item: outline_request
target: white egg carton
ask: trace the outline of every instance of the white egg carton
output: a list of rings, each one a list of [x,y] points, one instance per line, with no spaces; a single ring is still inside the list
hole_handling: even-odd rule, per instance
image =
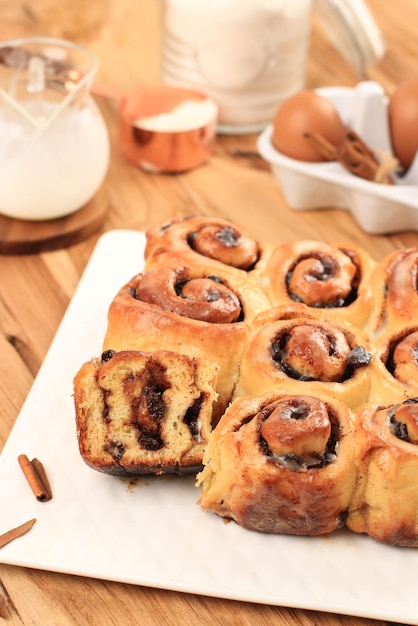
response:
[[[354,175],[337,162],[308,163],[290,158],[277,151],[272,144],[273,125],[269,125],[258,138],[258,149],[261,155],[270,165],[288,205],[293,209],[300,210],[331,208],[340,208],[350,211],[362,229],[369,234],[386,234],[410,230],[418,230],[418,152],[407,173],[402,176],[395,175],[393,186],[369,181]],[[330,100],[338,111],[345,126],[355,131],[372,150],[387,152],[391,152],[391,144],[387,111],[387,98],[381,86],[374,81],[362,81],[355,88],[337,87],[329,87],[316,90],[320,95]]]

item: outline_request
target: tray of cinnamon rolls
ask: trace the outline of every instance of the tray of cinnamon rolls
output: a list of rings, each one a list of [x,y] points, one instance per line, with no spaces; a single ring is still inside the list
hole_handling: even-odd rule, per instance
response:
[[[244,529],[266,534],[312,536],[326,535],[342,528],[392,546],[418,547],[418,248],[398,250],[377,262],[363,249],[344,243],[333,245],[303,239],[274,246],[256,240],[240,226],[223,219],[192,216],[156,225],[147,231],[143,266],[115,292],[109,306],[101,353],[82,363],[74,378],[74,402],[79,452],[88,466],[103,473],[129,476],[190,475],[196,477],[196,503],[206,514],[232,521]]]

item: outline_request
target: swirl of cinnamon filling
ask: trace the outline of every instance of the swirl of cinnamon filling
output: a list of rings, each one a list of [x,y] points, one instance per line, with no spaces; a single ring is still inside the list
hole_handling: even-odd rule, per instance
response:
[[[418,382],[418,329],[400,338],[391,345],[388,358],[385,364],[387,368],[398,381],[407,384]]]
[[[412,303],[415,307],[418,294],[418,248],[411,248],[400,251],[393,258],[387,269],[387,305],[392,309],[401,317],[408,317]]]
[[[202,226],[188,235],[187,241],[191,248],[198,253],[204,256],[221,262],[227,265],[246,270],[251,269],[257,261],[259,256],[259,247],[257,242],[245,235],[233,225],[209,224]]]
[[[355,299],[357,291],[357,268],[351,257],[342,250],[327,245],[321,250],[314,250],[299,257],[290,269],[286,278],[286,282],[289,295],[293,300],[302,302],[309,306],[321,308],[347,306]]]
[[[350,377],[355,369],[368,364],[371,359],[371,354],[361,346],[351,346],[348,338],[344,332],[337,327],[324,322],[319,325],[314,323],[303,322],[295,325],[290,325],[275,336],[271,344],[271,353],[274,362],[284,373],[292,378],[306,381],[315,380],[323,382],[341,382]]]
[[[157,305],[161,308],[182,316],[197,320],[220,324],[236,323],[242,319],[242,307],[239,297],[219,277],[211,275],[193,275],[191,268],[181,267],[176,269],[155,267],[144,274],[135,291],[134,297],[144,302]]]
[[[412,398],[394,406],[389,413],[389,419],[391,428],[393,433],[397,438],[410,443],[418,444],[418,398]]]
[[[290,396],[272,403],[264,408],[257,417],[261,421],[260,430],[264,452],[278,463],[283,464],[296,470],[313,467],[322,467],[330,463],[335,457],[336,435],[338,435],[338,427],[333,427],[328,408],[322,400],[311,396]]]

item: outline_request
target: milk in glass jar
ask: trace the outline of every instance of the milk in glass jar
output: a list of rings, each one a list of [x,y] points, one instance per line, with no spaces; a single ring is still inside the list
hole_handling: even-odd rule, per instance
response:
[[[103,182],[106,175],[110,156],[110,145],[106,126],[99,110],[89,93],[98,65],[96,57],[85,48],[68,41],[46,37],[28,37],[0,42],[0,213],[11,218],[27,220],[46,220],[59,218],[75,212],[91,200]]]
[[[304,88],[311,19],[311,0],[208,0],[204,2],[193,0],[163,0],[162,79],[168,84],[197,89],[206,93],[216,100],[219,106],[219,132],[257,132],[272,120],[280,102]]]

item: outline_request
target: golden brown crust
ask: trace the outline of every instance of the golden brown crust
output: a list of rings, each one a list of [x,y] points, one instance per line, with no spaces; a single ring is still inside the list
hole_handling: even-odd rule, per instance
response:
[[[159,224],[147,231],[145,272],[138,274],[119,290],[109,308],[103,351],[118,351],[107,364],[96,358],[83,365],[73,382],[79,444],[82,458],[94,468],[108,473],[197,472],[203,456],[205,465],[197,480],[202,486],[200,506],[250,529],[266,532],[311,535],[327,533],[347,523],[351,529],[392,545],[418,545],[418,504],[415,451],[418,440],[418,404],[410,399],[418,396],[418,323],[414,322],[418,305],[418,247],[395,251],[377,265],[366,252],[354,246],[301,240],[272,248],[252,239],[245,230],[226,220],[200,216]],[[151,398],[163,397],[169,416],[183,424],[184,407],[200,392],[197,413],[203,410],[201,440],[196,443],[188,425],[181,442],[156,428],[150,415]]]
[[[227,410],[212,434],[204,456],[204,469],[198,476],[198,483],[202,488],[199,504],[203,509],[234,520],[243,527],[261,532],[302,535],[318,535],[331,532],[343,525],[355,482],[354,463],[354,433],[353,414],[345,405],[324,394],[312,396],[293,395],[290,387],[289,393],[275,394],[263,397],[248,397],[236,399]],[[291,444],[275,451],[275,446],[283,437]],[[288,434],[294,426],[296,443],[293,448]]]
[[[145,250],[146,270],[157,263],[166,262],[179,255],[187,262],[210,263],[215,267],[219,265],[225,265],[251,274],[256,269],[265,262],[271,247],[254,239],[244,228],[235,224],[228,220],[220,218],[203,216],[193,216],[184,218],[174,218],[167,222],[155,225],[146,232],[146,246]]]
[[[243,313],[242,305],[238,294],[234,291],[223,281],[203,271],[197,272],[188,267],[181,265],[172,268],[165,265],[160,267],[154,267],[143,274],[138,282],[135,293],[135,298],[145,303],[152,304],[191,319],[218,324],[226,324],[235,323],[242,319]]]
[[[189,355],[210,359],[220,366],[217,389],[219,396],[215,411],[215,418],[221,414],[229,402],[238,377],[241,356],[250,334],[250,324],[255,315],[268,306],[268,301],[262,292],[242,276],[224,269],[215,276],[204,266],[162,264],[132,278],[118,293],[109,307],[107,332],[104,341],[103,349],[124,350],[129,349],[151,351],[162,348]],[[231,321],[229,309],[227,318],[222,316],[223,290],[229,294],[228,300],[240,303],[236,317]],[[215,295],[201,299],[199,295],[202,282],[212,284]],[[197,281],[199,288],[195,292],[192,287]],[[145,276],[147,286],[142,289]],[[150,277],[155,279],[155,290]]]
[[[373,374],[370,380],[369,402],[383,404],[403,401],[413,396],[418,396],[418,323],[407,325],[393,332],[386,331],[373,341],[374,351],[374,357]]]
[[[418,418],[418,399],[414,398],[403,403],[386,405],[366,404],[357,410],[356,449],[356,461],[358,476],[356,487],[350,506],[347,522],[348,528],[359,533],[366,533],[375,540],[397,546],[418,546],[418,491],[416,487],[418,471],[417,422]]]
[[[262,285],[273,306],[297,302],[301,302],[311,308],[321,309],[328,319],[344,319],[362,328],[368,320],[373,302],[373,294],[370,287],[370,279],[375,263],[365,251],[355,246],[345,245],[333,246],[322,242],[306,240],[281,244],[274,249],[265,267]]]
[[[367,326],[367,330],[374,336],[378,336],[383,333],[394,332],[411,323],[416,319],[418,307],[418,246],[394,251],[379,261],[373,273],[371,284],[374,296],[374,309]]]
[[[148,354],[138,351],[123,351],[116,353],[110,352],[83,364],[74,379],[74,396],[77,432],[80,454],[87,464],[97,470],[112,474],[135,474],[186,473],[195,472],[201,466],[203,453],[211,431],[212,410],[216,395],[214,389],[216,385],[217,366],[211,362],[165,351],[158,351]]]
[[[302,304],[276,307],[259,315],[253,323],[254,332],[243,354],[240,370],[240,376],[234,397],[246,395],[259,395],[286,389],[289,382],[297,385],[300,393],[313,394],[322,389],[354,409],[368,399],[370,380],[373,368],[371,343],[367,335],[354,326],[341,320],[340,323],[327,321],[321,313],[310,310]]]

